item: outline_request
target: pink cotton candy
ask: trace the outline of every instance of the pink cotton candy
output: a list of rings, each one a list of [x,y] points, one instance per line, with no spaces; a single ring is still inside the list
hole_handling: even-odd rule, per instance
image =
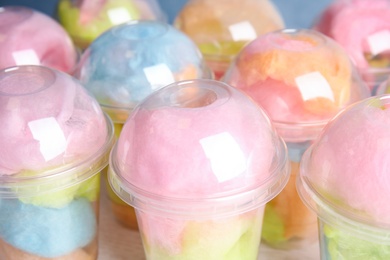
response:
[[[177,197],[206,197],[223,192],[231,191],[244,186],[263,182],[270,174],[270,167],[275,151],[272,129],[268,120],[257,106],[253,104],[243,94],[235,95],[239,97],[220,99],[207,106],[188,108],[182,108],[174,106],[158,106],[154,108],[142,107],[134,112],[123,128],[117,147],[117,160],[123,169],[122,174],[126,180],[139,188],[161,195]],[[229,177],[217,175],[222,171],[235,175]],[[232,173],[231,168],[236,169]]]
[[[96,18],[96,17],[104,6],[107,1],[108,0],[79,0],[80,10],[80,23],[82,24],[86,24],[90,22],[92,20]]]
[[[107,137],[107,130],[106,121],[97,103],[76,80],[64,74],[44,67],[34,66],[22,66],[0,72],[0,118],[3,123],[0,129],[0,175],[7,174],[14,174],[24,170],[29,171],[37,171],[60,166],[70,163],[81,161],[91,156],[99,150],[105,142]]]
[[[368,88],[363,84],[349,58],[341,46],[327,36],[313,30],[283,30],[270,33],[259,37],[246,46],[238,56],[225,75],[223,81],[242,90],[252,98],[265,109],[275,123],[279,133],[287,142],[301,142],[314,139],[328,121],[343,108],[349,104],[369,96]]]
[[[207,241],[200,237],[191,237],[191,223],[197,223],[217,237],[221,221],[229,220],[234,225],[241,225],[254,210],[262,214],[264,204],[274,197],[286,185],[289,169],[287,162],[287,148],[277,134],[266,114],[248,96],[236,89],[219,81],[198,79],[174,83],[155,92],[141,102],[133,111],[123,128],[117,143],[112,152],[110,159],[109,180],[115,192],[125,201],[135,207],[140,230],[143,234],[144,243],[151,248],[156,247],[169,255],[192,254],[193,245]]]
[[[44,65],[68,73],[72,71],[77,61],[77,53],[69,36],[66,32],[55,20],[44,14],[25,7],[3,7],[0,11],[0,69],[18,65]]]
[[[280,122],[285,122],[288,120],[291,122],[307,122],[326,121],[334,115],[336,111],[329,110],[325,113],[320,114],[305,108],[305,102],[302,98],[301,93],[298,88],[292,87],[286,87],[285,83],[269,78],[254,85],[241,88],[265,109],[273,120]]]
[[[310,162],[304,168],[309,180],[324,197],[336,203],[342,209],[354,212],[365,218],[372,219],[382,223],[388,223],[390,216],[390,137],[389,133],[390,125],[390,109],[383,105],[377,100],[363,102],[344,112],[331,122],[314,146],[311,152]],[[389,97],[383,99],[385,103],[389,104]]]
[[[334,39],[343,46],[356,64],[359,69],[368,69],[370,66],[364,54],[370,54],[370,50],[366,39],[377,32],[386,31],[390,31],[390,0],[339,0],[327,8],[314,28]],[[387,51],[390,51],[390,45],[389,47]]]

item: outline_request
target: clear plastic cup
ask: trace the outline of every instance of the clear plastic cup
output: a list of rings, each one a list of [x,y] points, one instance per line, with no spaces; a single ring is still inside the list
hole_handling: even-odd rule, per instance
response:
[[[304,203],[318,216],[320,237],[321,259],[388,259],[390,255],[390,209],[388,203],[390,199],[389,187],[390,183],[389,172],[390,139],[388,133],[390,126],[390,95],[384,95],[366,99],[350,106],[338,114],[325,128],[321,135],[305,153],[302,159],[300,172],[297,179],[297,189]]]
[[[64,72],[69,73],[73,70],[77,62],[78,54],[74,46],[70,37],[64,29],[52,18],[42,13],[26,7],[9,6],[7,7],[0,7],[0,70],[10,67],[24,65],[40,65],[50,67]]]
[[[137,106],[124,126],[119,139],[110,156],[109,181],[115,192],[127,203],[135,207],[140,231],[147,259],[257,259],[259,247],[264,205],[284,188],[289,176],[289,166],[285,144],[276,133],[265,113],[243,93],[219,81],[199,79],[174,83],[152,94]]]
[[[74,74],[83,84],[89,90],[93,93],[103,109],[114,121],[116,136],[118,137],[124,123],[136,105],[146,97],[158,89],[176,81],[200,78],[213,78],[212,73],[205,64],[203,58],[196,45],[183,33],[168,24],[156,21],[133,21],[114,27],[96,39],[83,54]],[[134,209],[129,206],[116,196],[108,186],[108,194],[111,200],[112,208],[117,220],[126,227],[137,229],[136,219]]]
[[[57,12],[58,20],[71,36],[76,46],[83,50],[87,48],[97,37],[107,30],[113,27],[126,22],[136,20],[151,20],[166,21],[166,18],[159,5],[157,0],[103,0],[99,1],[93,0],[60,0],[57,7]]]
[[[260,35],[276,30],[284,29],[284,22],[279,12],[272,2],[267,0],[190,0],[181,10],[174,21],[174,25],[188,35],[197,44],[204,56],[209,66],[213,70],[216,79],[220,79],[223,75],[235,57],[246,44]]]
[[[97,259],[98,247],[98,217],[100,182],[100,172],[108,163],[108,156],[114,140],[112,123],[108,116],[104,115],[95,99],[89,95],[77,80],[61,72],[41,66],[18,66],[0,71],[0,118],[3,123],[0,132],[0,259],[37,260],[53,259],[58,260],[90,260]]]
[[[374,94],[375,95],[379,96],[380,95],[386,94],[390,94],[390,76],[388,79],[380,84],[376,90]]]
[[[265,212],[262,237],[265,242],[273,247],[286,249],[303,247],[310,243],[317,241],[317,220],[315,214],[308,210],[301,201],[295,189],[295,180],[302,154],[321,131],[328,121],[344,107],[354,102],[370,96],[368,87],[363,83],[345,51],[334,41],[320,33],[313,30],[296,30],[289,29],[269,33],[259,37],[246,46],[241,52],[224,76],[223,81],[242,90],[251,97],[268,113],[278,132],[287,144],[290,159],[292,166],[291,178],[285,189],[273,200],[267,204]]]
[[[323,33],[337,41],[346,51],[354,62],[362,77],[374,94],[377,87],[390,76],[390,1],[386,0],[379,0],[375,1],[367,0],[339,0],[334,2],[325,9],[314,26],[315,29]]]

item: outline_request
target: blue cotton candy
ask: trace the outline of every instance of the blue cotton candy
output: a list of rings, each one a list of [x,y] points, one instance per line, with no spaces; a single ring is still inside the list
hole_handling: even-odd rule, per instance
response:
[[[175,76],[190,68],[195,68],[197,78],[203,77],[203,71],[204,67],[203,58],[196,45],[182,32],[167,24],[151,21],[142,21],[135,23],[124,24],[108,31],[95,40],[84,54],[75,75],[97,98],[101,105],[114,105],[133,106],[157,89],[177,81]],[[144,70],[158,65],[163,65],[167,68],[159,73],[153,73],[152,83],[146,74]],[[173,80],[167,80],[173,76]]]
[[[299,163],[304,153],[310,145],[312,143],[308,141],[305,142],[295,143],[288,142],[286,143],[288,150],[289,158],[291,161]]]
[[[62,256],[70,253],[89,244],[95,237],[97,227],[97,223],[95,213],[89,201],[84,198],[80,198],[71,202],[68,206],[58,209],[39,207],[29,204],[25,204],[16,199],[4,199],[0,200],[0,237],[5,241],[15,247],[26,252],[42,257],[52,258]]]

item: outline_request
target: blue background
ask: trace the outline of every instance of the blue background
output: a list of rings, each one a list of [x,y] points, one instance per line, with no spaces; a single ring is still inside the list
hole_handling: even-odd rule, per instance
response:
[[[310,28],[322,10],[332,2],[332,0],[273,0],[273,2],[277,7],[282,15],[287,28]],[[51,16],[55,16],[56,5],[58,0],[0,0],[0,6],[11,5],[21,5],[30,7],[45,13]],[[158,0],[163,10],[168,16],[170,22],[172,22],[177,13],[188,0]]]

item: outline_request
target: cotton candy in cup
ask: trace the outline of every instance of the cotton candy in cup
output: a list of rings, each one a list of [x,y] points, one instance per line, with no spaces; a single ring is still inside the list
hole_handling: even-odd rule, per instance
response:
[[[276,133],[264,111],[242,92],[224,83],[213,80],[198,79],[174,83],[153,93],[138,105],[128,119],[110,156],[109,181],[117,195],[127,203],[135,207],[141,235],[147,259],[257,259],[260,240],[264,204],[271,199],[283,189],[289,177],[289,167],[285,144]]]
[[[258,36],[272,31],[284,28],[284,22],[281,15],[276,7],[271,1],[267,0],[190,0],[181,10],[174,21],[174,25],[189,36],[199,47],[211,69],[214,71],[216,79],[220,79],[227,69],[234,58],[247,43],[253,40]]]
[[[303,205],[295,189],[295,180],[302,154],[317,136],[329,120],[343,108],[351,103],[370,96],[368,87],[363,83],[345,51],[336,42],[322,34],[313,30],[301,30],[287,29],[273,32],[260,36],[249,44],[242,50],[225,75],[223,81],[242,90],[266,110],[280,135],[286,141],[292,166],[292,176],[285,190],[266,206],[263,229],[263,240],[273,247],[288,249],[303,247],[317,240],[316,216]]]
[[[345,49],[357,66],[364,80],[366,81],[373,93],[380,83],[384,81],[390,74],[390,0],[378,0],[374,1],[368,0],[339,0],[334,2],[325,9],[314,26],[315,29],[327,35],[337,41]]]
[[[383,95],[366,99],[348,107],[337,115],[326,127],[319,137],[305,153],[302,159],[301,167],[297,182],[298,191],[304,203],[317,214],[320,223],[319,228],[321,240],[321,253],[322,259],[388,259],[390,255],[390,208],[388,202],[390,198],[389,156],[390,138],[388,134],[390,127],[390,95]]]
[[[114,140],[112,122],[102,111],[98,103],[77,80],[62,72],[47,67],[28,65],[8,68],[0,71],[0,116],[3,126],[0,130],[0,213],[0,259],[7,259],[9,254],[19,255],[17,259],[25,260],[50,258],[51,259],[62,259],[70,255],[80,257],[79,250],[85,251],[85,260],[96,259],[97,239],[98,200],[100,188],[100,171],[108,164],[108,153]]]
[[[134,107],[143,99],[158,89],[176,81],[199,78],[212,78],[212,74],[204,63],[202,55],[190,38],[170,25],[156,21],[132,21],[112,28],[96,39],[81,57],[74,74],[82,83],[96,98],[102,107],[111,117],[114,123],[123,124]]]
[[[41,65],[49,67],[68,73],[72,71],[77,61],[77,53],[70,37],[64,29],[52,18],[42,13],[26,7],[9,6],[11,7],[0,7],[0,69],[14,66],[25,65]]]
[[[202,56],[195,43],[183,33],[170,25],[156,21],[133,21],[114,27],[96,39],[83,54],[74,75],[82,82],[85,87],[93,93],[102,107],[111,117],[115,124],[116,135],[118,136],[128,116],[136,105],[147,96],[160,88],[176,81],[199,78],[213,78],[212,73],[205,64]],[[124,225],[133,229],[137,229],[134,210],[121,200],[108,188],[109,196],[112,202],[112,207],[118,221]]]
[[[6,241],[11,245],[25,252],[41,257],[52,258],[61,257],[86,246],[94,240],[97,232],[97,226],[95,212],[89,201],[83,198],[72,201],[67,207],[59,209],[55,209],[39,207],[29,204],[25,204],[19,200],[15,199],[2,199],[0,203],[1,214],[0,217],[0,230],[1,238]]]
[[[60,0],[57,7],[57,13],[59,21],[66,30],[71,36],[76,45],[83,50],[87,48],[97,37],[107,30],[117,25],[133,20],[155,20],[164,21],[166,20],[165,16],[156,0],[81,0],[77,1],[73,0]]]

